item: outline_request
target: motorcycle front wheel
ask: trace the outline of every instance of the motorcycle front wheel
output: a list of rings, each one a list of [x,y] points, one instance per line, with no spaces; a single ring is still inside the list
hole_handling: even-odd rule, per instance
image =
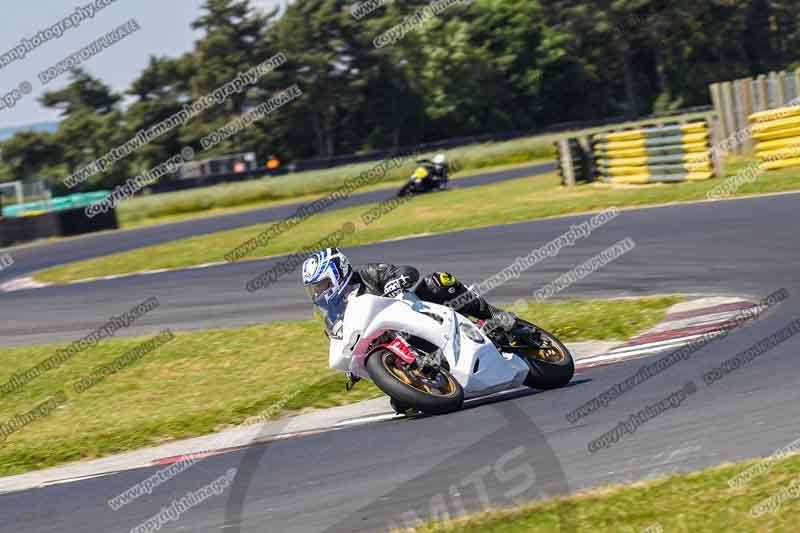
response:
[[[575,369],[573,357],[565,345],[553,335],[529,322],[522,320],[518,321],[531,330],[539,332],[539,343],[520,343],[524,344],[513,351],[524,358],[530,367],[530,371],[524,383],[528,387],[543,390],[557,389],[566,385],[572,380]]]
[[[413,181],[411,181],[407,183],[397,192],[397,197],[401,198],[413,192],[413,189],[414,185]]]
[[[464,392],[460,384],[445,369],[439,368],[434,376],[428,375],[414,365],[407,364],[389,350],[381,349],[372,354],[366,361],[366,370],[374,383],[397,403],[427,414],[438,415],[460,410],[463,406]]]

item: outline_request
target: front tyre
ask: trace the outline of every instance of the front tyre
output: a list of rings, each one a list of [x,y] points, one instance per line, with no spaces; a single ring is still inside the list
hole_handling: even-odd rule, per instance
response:
[[[430,376],[414,366],[406,363],[389,350],[381,349],[373,353],[366,361],[366,369],[371,379],[382,391],[393,399],[396,404],[409,407],[426,414],[436,415],[459,411],[463,407],[464,395],[463,388],[445,369],[438,369],[435,376]]]
[[[526,348],[521,354],[531,368],[524,384],[529,387],[542,390],[549,390],[563,387],[569,383],[573,376],[575,370],[574,361],[571,354],[564,344],[553,335],[546,331],[528,322],[520,320],[520,322],[538,332],[541,341]]]
[[[401,198],[406,196],[412,192],[412,188],[414,187],[414,183],[413,181],[409,181],[398,191],[397,196],[397,197]]]

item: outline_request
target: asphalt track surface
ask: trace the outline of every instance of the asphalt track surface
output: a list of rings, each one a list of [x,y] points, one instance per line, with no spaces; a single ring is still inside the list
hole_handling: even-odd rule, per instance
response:
[[[665,207],[628,211],[571,248],[523,273],[521,277],[494,290],[489,299],[502,303],[526,296],[622,238],[633,237],[636,249],[559,295],[563,297],[612,297],[681,292],[736,296],[759,295],[765,278],[754,273],[768,269],[795,268],[792,261],[772,265],[776,253],[796,248],[797,194],[776,197]],[[273,320],[309,319],[312,314],[296,273],[283,276],[271,287],[251,293],[245,291],[245,284],[284,259],[276,258],[202,268],[158,273],[0,294],[0,346],[77,340],[148,297],[157,297],[162,306],[139,320],[118,335],[146,335],[165,327],[181,330],[239,326]],[[582,221],[589,216],[578,216],[514,224],[356,247],[346,250],[355,264],[374,261],[416,265],[423,273],[439,270],[451,271],[467,283],[479,282]]]
[[[281,220],[291,216],[302,203],[294,203],[229,214],[119,231],[105,232],[101,234],[17,249],[13,253],[15,264],[0,272],[0,283],[43,269],[74,262],[202,235]],[[525,166],[451,180],[452,188],[464,188],[490,184],[550,172],[556,168],[552,162]],[[396,188],[353,194],[329,206],[326,211],[379,202],[393,197],[400,186],[399,182]]]
[[[496,291],[493,300],[509,300],[528,294],[618,240],[631,236],[637,248],[565,291],[561,296],[634,296],[680,292],[761,297],[785,287],[791,296],[759,318],[709,345],[573,424],[564,415],[636,372],[650,358],[584,370],[563,390],[522,394],[507,401],[481,404],[452,415],[368,424],[302,438],[259,445],[211,457],[114,513],[105,501],[157,471],[157,467],[0,496],[0,532],[129,531],[190,491],[195,491],[234,467],[239,471],[232,487],[187,511],[161,531],[226,532],[311,532],[382,531],[418,517],[423,519],[472,510],[614,483],[623,483],[768,454],[798,438],[798,337],[790,338],[713,384],[704,383],[704,373],[800,317],[800,248],[796,232],[800,216],[800,195],[791,195],[628,211],[587,238]],[[203,316],[220,326],[220,316],[231,322],[303,315],[300,290],[291,276],[272,288],[249,295],[243,291],[244,282],[271,263],[261,262],[87,284],[79,291],[64,287],[4,295],[0,309],[13,304],[44,309],[77,306],[96,317],[119,311],[151,294],[163,300],[151,327],[182,327]],[[355,261],[374,259],[413,263],[425,270],[447,268],[470,280],[483,279],[586,217],[568,217],[367,246],[351,250]],[[668,397],[692,380],[698,391],[605,449],[590,453],[587,444],[646,406]],[[66,332],[95,323],[41,315],[46,330],[60,323]],[[567,509],[553,526],[553,531],[575,531]],[[758,520],[741,524],[742,531],[758,530]]]

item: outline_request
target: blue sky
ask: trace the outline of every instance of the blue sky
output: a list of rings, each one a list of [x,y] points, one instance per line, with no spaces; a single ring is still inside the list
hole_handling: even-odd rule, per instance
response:
[[[118,0],[96,13],[95,17],[83,21],[78,28],[68,29],[61,38],[47,41],[20,60],[15,61],[0,70],[0,95],[4,95],[24,82],[32,84],[32,93],[25,96],[12,108],[0,109],[0,128],[57,120],[58,113],[42,107],[36,100],[47,90],[59,89],[67,83],[66,77],[58,78],[44,87],[37,77],[39,73],[131,19],[135,19],[141,29],[90,59],[82,65],[87,71],[119,91],[126,89],[148,63],[150,55],[178,56],[190,49],[199,35],[191,29],[190,24],[200,13],[203,0]],[[94,0],[28,0],[24,2],[14,2],[13,8],[8,6],[0,21],[0,55],[21,43],[22,38],[29,38],[75,12],[76,6],[84,6]],[[255,0],[252,4],[269,9],[281,0]]]

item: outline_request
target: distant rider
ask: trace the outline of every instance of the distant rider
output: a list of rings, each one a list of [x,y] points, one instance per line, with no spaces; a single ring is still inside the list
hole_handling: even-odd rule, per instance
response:
[[[447,158],[443,153],[440,153],[435,155],[431,161],[431,166],[429,167],[434,177],[441,183],[446,184],[449,178],[449,164]]]

